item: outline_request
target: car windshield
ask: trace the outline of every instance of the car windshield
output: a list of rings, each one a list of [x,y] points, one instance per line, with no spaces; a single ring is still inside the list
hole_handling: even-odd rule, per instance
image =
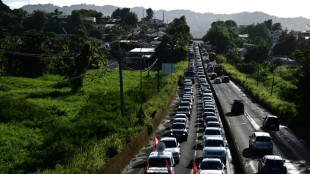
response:
[[[283,161],[281,160],[266,160],[266,164],[268,165],[277,166],[283,166]]]
[[[221,140],[208,140],[205,142],[205,146],[210,147],[224,147],[224,142]]]
[[[270,142],[270,137],[258,136],[257,138],[256,136],[256,141],[266,142]]]
[[[171,167],[171,160],[168,158],[150,158],[149,161],[149,167],[166,167],[166,165],[165,161],[166,159],[168,163]]]
[[[177,147],[177,145],[175,141],[172,140],[168,141],[170,140],[165,140],[160,142],[164,142],[167,149],[168,148],[173,148]]]
[[[190,106],[190,104],[188,103],[180,103],[180,106]]]
[[[220,131],[218,130],[205,130],[204,134],[207,135],[221,135]]]
[[[272,117],[268,118],[268,121],[271,123],[278,123],[279,122],[278,118],[275,118]]]
[[[184,129],[185,127],[185,125],[183,124],[172,124],[172,129]]]
[[[222,164],[220,162],[216,161],[208,161],[206,162],[202,162],[200,166],[200,169],[203,170],[222,170]]]
[[[188,108],[178,108],[177,112],[178,111],[183,111],[188,112],[189,111]]]
[[[175,119],[174,122],[179,122],[184,123],[187,122],[183,119]]]
[[[216,123],[209,123],[208,122],[207,127],[220,127],[220,125]]]
[[[206,117],[205,121],[207,122],[212,121],[220,121],[216,118],[212,117]]]

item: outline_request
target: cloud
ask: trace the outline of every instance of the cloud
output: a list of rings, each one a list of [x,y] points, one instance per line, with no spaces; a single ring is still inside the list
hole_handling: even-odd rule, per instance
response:
[[[20,8],[25,5],[30,4],[26,1],[14,1],[9,3],[8,2],[8,6],[12,9],[16,9]]]

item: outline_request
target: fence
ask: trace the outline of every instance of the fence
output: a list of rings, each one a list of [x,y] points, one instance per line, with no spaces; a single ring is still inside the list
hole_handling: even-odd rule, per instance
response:
[[[136,137],[136,138],[129,143],[125,146],[121,153],[115,156],[104,166],[98,171],[98,174],[114,174],[121,173],[121,172],[135,155],[139,152],[142,147],[149,141],[150,137],[153,133],[153,131],[150,135],[146,126]],[[176,86],[170,96],[166,105],[165,109],[158,112],[152,121],[153,126],[155,131],[164,117],[165,117],[168,110],[175,96],[177,90],[177,86]]]

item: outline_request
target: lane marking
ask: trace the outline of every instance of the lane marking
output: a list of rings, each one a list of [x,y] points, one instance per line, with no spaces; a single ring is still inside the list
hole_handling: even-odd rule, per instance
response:
[[[260,127],[249,114],[245,111],[244,110],[245,114],[244,114],[246,117],[250,122],[256,130],[260,130]]]

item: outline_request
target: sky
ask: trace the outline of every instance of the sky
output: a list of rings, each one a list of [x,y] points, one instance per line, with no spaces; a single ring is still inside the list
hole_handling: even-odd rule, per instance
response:
[[[43,0],[2,0],[4,4],[8,5],[11,9],[18,8],[28,4],[46,4],[50,3],[61,7],[64,6],[68,6],[76,4],[89,4],[101,6],[106,5],[112,5],[120,7],[140,7],[151,8],[154,10],[171,10],[180,9],[189,10],[197,12],[204,13],[229,14],[243,12],[245,11],[250,12],[260,11],[265,13],[279,17],[304,17],[310,19],[310,0],[86,0]]]

